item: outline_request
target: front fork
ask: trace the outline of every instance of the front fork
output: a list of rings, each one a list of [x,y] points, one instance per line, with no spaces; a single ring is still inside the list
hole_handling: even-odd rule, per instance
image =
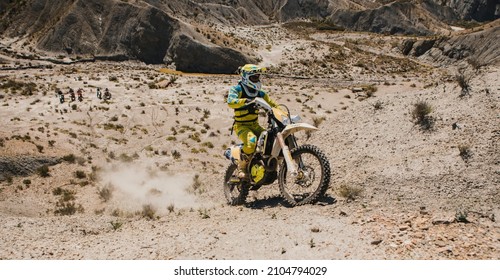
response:
[[[298,175],[298,170],[297,165],[293,159],[290,152],[289,148],[284,141],[282,133],[278,133],[277,136],[277,140],[282,150],[285,161],[287,165],[287,168],[290,172],[293,178],[296,178]]]

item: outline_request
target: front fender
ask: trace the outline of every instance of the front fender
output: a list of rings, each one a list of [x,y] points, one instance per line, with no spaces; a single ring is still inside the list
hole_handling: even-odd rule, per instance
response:
[[[305,123],[297,123],[295,124],[291,124],[286,126],[284,130],[282,132],[283,138],[285,139],[290,135],[295,133],[299,131],[314,131],[319,129],[317,128],[312,125]]]
[[[281,133],[283,137],[283,139],[285,139],[289,136],[299,131],[314,131],[319,129],[307,123],[297,123],[295,124],[291,124],[286,126],[284,130]],[[275,141],[272,151],[271,155],[274,157],[278,157],[279,154],[282,148],[279,144],[278,141]]]

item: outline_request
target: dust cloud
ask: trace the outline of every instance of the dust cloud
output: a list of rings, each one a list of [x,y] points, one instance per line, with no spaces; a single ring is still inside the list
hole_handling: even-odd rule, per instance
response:
[[[158,213],[166,213],[168,207],[174,206],[175,209],[184,208],[195,208],[201,206],[194,194],[188,191],[193,182],[193,175],[185,173],[183,174],[170,174],[157,168],[138,163],[122,165],[103,170],[101,174],[102,183],[103,188],[109,188],[112,194],[110,201],[122,210],[135,211],[140,210],[146,205],[153,206]]]

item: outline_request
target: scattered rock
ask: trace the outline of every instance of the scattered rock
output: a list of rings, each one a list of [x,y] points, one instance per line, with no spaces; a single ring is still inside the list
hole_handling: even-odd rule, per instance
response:
[[[370,243],[373,245],[378,245],[384,240],[380,239],[377,239],[379,240],[375,240]]]

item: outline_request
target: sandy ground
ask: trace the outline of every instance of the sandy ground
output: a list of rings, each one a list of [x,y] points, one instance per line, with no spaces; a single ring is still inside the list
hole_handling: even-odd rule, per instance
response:
[[[303,79],[306,73],[287,72],[291,57],[298,57],[313,43],[323,51],[309,54],[311,59],[327,53],[323,34],[320,41],[301,39],[302,48],[285,41],[273,41],[271,48],[261,45],[262,64],[284,69],[266,78],[265,86],[276,100],[287,105],[308,123],[319,121],[319,131],[306,141],[303,134],[298,141],[317,145],[326,153],[332,167],[332,181],[326,197],[316,204],[290,208],[284,206],[276,183],[250,194],[244,206],[227,206],[222,189],[222,179],[228,162],[222,155],[224,148],[238,140],[230,132],[232,112],[224,103],[224,94],[239,78],[232,75],[174,75],[160,72],[158,67],[129,63],[107,63],[55,65],[50,69],[1,70],[1,79],[36,83],[31,95],[21,95],[20,90],[1,89],[0,157],[14,161],[29,158],[75,156],[75,161],[65,160],[49,167],[49,177],[41,177],[33,163],[31,175],[3,177],[0,185],[0,259],[364,259],[499,259],[500,235],[498,219],[500,215],[499,122],[499,67],[491,66],[478,70],[471,81],[470,95],[462,98],[452,69],[428,68],[424,71],[384,74],[351,67],[348,73],[325,75],[323,71]],[[419,101],[426,101],[433,106],[434,129],[423,132],[411,119],[412,106]],[[60,104],[54,89],[66,90],[84,88],[84,100]],[[374,96],[365,98],[351,91],[368,83],[378,86]],[[108,101],[96,99],[96,87],[109,88],[114,97]],[[154,88],[158,82],[176,79],[168,88]],[[353,200],[345,196],[344,189],[360,190]],[[460,146],[468,147],[470,158],[460,156]],[[72,208],[76,211],[70,215],[61,215]]]

